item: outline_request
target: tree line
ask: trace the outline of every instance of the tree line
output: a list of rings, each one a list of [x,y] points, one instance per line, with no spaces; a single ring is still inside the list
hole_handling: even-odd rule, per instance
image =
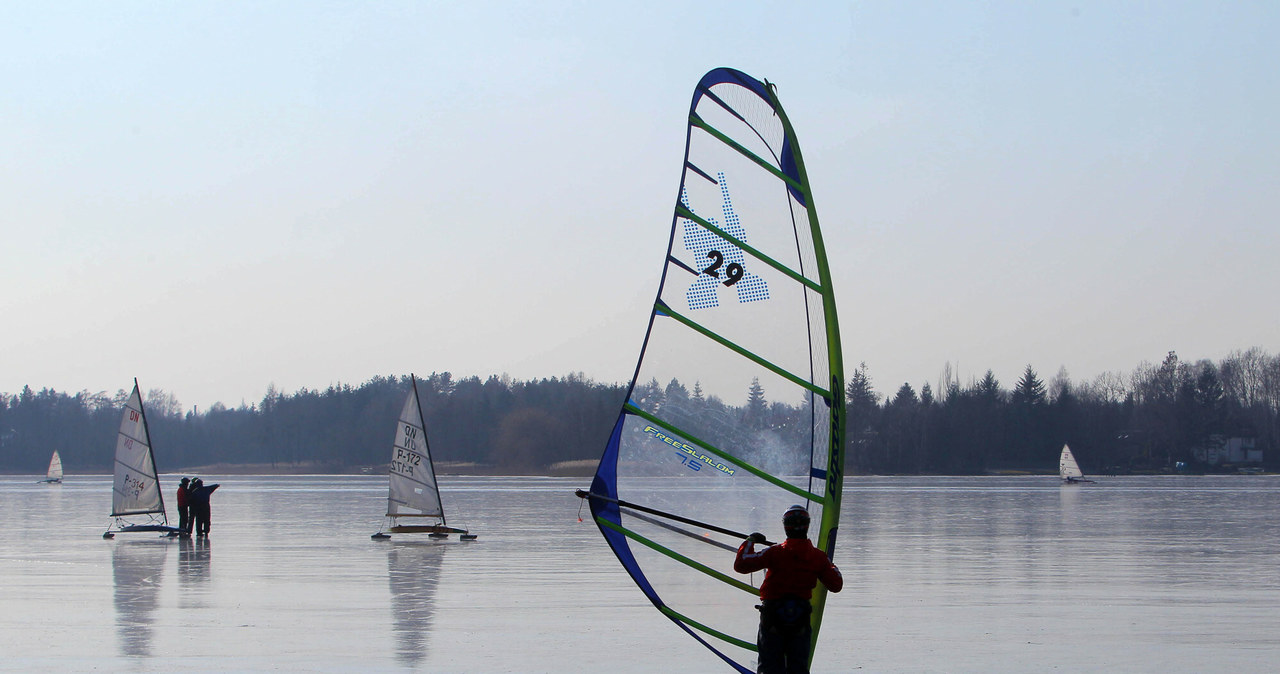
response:
[[[1019,380],[1007,389],[991,373],[962,385],[947,365],[935,386],[902,384],[891,396],[877,392],[865,363],[854,370],[846,383],[848,473],[979,474],[1003,470],[1054,471],[1060,446],[1069,443],[1087,473],[1161,472],[1181,463],[1193,470],[1213,469],[1196,461],[1197,449],[1221,437],[1253,437],[1271,469],[1280,449],[1280,358],[1257,348],[1230,354],[1221,361],[1184,361],[1171,351],[1159,365],[1143,363],[1130,373],[1104,373],[1091,381],[1075,383],[1063,369],[1046,382],[1029,364]],[[286,394],[271,386],[258,403],[185,411],[173,394],[152,388],[144,397],[151,436],[162,472],[215,464],[307,464],[334,471],[383,466],[388,460],[393,420],[397,419],[410,384],[409,376],[377,376],[357,386],[343,384]],[[593,381],[579,374],[520,382],[505,376],[455,378],[445,371],[417,380],[434,461],[473,464],[479,469],[513,474],[546,473],[557,463],[598,459],[616,419],[627,387]],[[111,471],[120,411],[129,393],[35,391],[28,386],[17,394],[0,394],[0,471],[42,473],[54,449],[60,453],[69,473]],[[803,428],[804,409],[768,399],[768,392],[754,381],[739,405],[711,397],[703,404],[722,420],[749,428],[775,427],[783,433]],[[637,384],[636,397],[703,400],[700,386],[673,381]]]
[[[303,389],[288,395],[271,386],[259,402],[231,408],[217,402],[206,410],[184,412],[174,395],[154,388],[144,395],[144,404],[158,468],[163,472],[216,464],[267,464],[275,466],[303,463],[334,471],[363,466],[384,466],[389,459],[392,436],[410,386],[410,376],[376,376],[360,385],[338,384],[322,390]],[[455,378],[446,371],[416,380],[433,460],[494,466],[513,474],[542,471],[555,462],[598,458],[621,404],[626,387],[593,382],[580,374],[519,382],[505,376]],[[17,395],[0,394],[0,472],[43,472],[53,449],[59,452],[69,473],[111,470],[120,415],[129,391],[66,394],[46,388],[37,392],[27,386]]]
[[[1257,347],[1232,353],[1218,363],[1207,360],[1186,362],[1170,351],[1159,366],[1144,362],[1128,374],[1107,372],[1088,382],[1075,383],[1063,369],[1046,383],[1029,364],[1012,388],[1006,390],[989,370],[982,377],[963,386],[947,367],[939,378],[937,389],[924,382],[918,392],[906,382],[891,396],[883,397],[873,389],[865,363],[851,374],[846,393],[850,439],[847,464],[865,473],[979,474],[1003,470],[1055,471],[1061,445],[1068,444],[1086,472],[1103,473],[1160,472],[1179,466],[1192,471],[1222,470],[1231,466],[1209,466],[1196,451],[1228,437],[1254,438],[1268,468],[1276,467],[1280,445],[1280,359]]]

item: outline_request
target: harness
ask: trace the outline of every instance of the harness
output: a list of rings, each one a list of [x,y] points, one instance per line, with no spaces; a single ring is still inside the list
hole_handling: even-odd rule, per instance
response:
[[[802,632],[810,627],[810,616],[812,612],[812,607],[809,600],[795,597],[786,597],[779,599],[762,600],[756,607],[761,613],[761,629],[785,636],[793,636]]]

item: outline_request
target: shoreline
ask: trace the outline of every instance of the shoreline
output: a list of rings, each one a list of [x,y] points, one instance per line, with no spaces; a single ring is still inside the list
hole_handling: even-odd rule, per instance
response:
[[[323,475],[386,476],[388,469],[386,464],[374,466],[334,466],[310,462],[300,462],[289,464],[254,463],[250,464],[212,464],[162,471],[161,475],[208,476],[251,476]],[[516,471],[502,470],[493,465],[468,462],[444,462],[435,464],[435,474],[443,476],[562,477],[592,478],[599,462],[597,459],[558,462],[535,471]],[[1057,472],[1004,469],[969,475],[933,474],[851,474],[846,477],[1057,477]],[[1138,472],[1122,474],[1102,473],[1086,476],[1093,478],[1107,478],[1131,476],[1240,476],[1275,475],[1279,473],[1265,472],[1210,472],[1180,473]],[[43,473],[20,471],[0,470],[0,476],[29,476],[42,477]],[[74,473],[74,476],[112,476],[111,472],[100,470]]]

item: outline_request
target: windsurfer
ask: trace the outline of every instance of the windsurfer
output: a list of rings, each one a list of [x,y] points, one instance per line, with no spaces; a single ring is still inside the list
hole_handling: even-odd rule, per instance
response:
[[[758,650],[758,674],[807,674],[812,630],[810,620],[812,591],[819,580],[830,592],[840,592],[843,586],[842,576],[838,568],[808,538],[809,514],[804,507],[795,504],[783,515],[783,524],[787,539],[783,543],[755,551],[755,545],[766,541],[764,534],[754,533],[739,547],[734,564],[735,572],[748,573],[768,569],[759,590],[761,604],[757,607],[761,613],[757,642]]]

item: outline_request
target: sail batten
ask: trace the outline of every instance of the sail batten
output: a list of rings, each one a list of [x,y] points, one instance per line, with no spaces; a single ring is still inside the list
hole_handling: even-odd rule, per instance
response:
[[[723,459],[732,463],[734,467],[742,469],[806,499],[822,503],[825,498],[790,483],[755,466],[735,455],[674,426],[660,418],[628,403],[626,407],[627,411],[652,423],[707,451],[711,452]],[[717,463],[714,468],[732,474],[733,468]],[[688,452],[682,447],[677,447],[682,451]],[[694,455],[693,459],[703,459]],[[672,442],[666,443],[675,446]]]
[[[691,163],[687,163],[685,167],[693,171],[698,175],[714,185],[719,185],[718,181],[703,171],[695,165]]]
[[[779,532],[781,513],[799,501],[811,514],[810,538],[829,557],[834,556],[843,468],[844,381],[834,297],[825,253],[796,137],[770,86],[738,71],[723,68],[708,72],[696,86],[687,118],[685,154],[662,273],[635,372],[589,491],[578,492],[591,503],[592,518],[624,568],[651,603],[738,672],[752,672],[756,649],[749,639],[759,630],[754,588],[732,569],[736,546],[711,538],[711,533],[740,542],[747,532]],[[818,586],[811,600],[815,642],[826,592]]]
[[[680,205],[676,206],[676,212],[679,217],[692,221],[734,245],[749,254],[815,291],[822,292],[822,287],[802,274],[791,269],[752,247]]]
[[[716,540],[704,534],[699,534],[693,531],[662,521],[658,518],[651,517],[639,511],[627,508],[621,509],[630,517],[636,518],[651,524],[676,533],[704,544],[714,546],[732,553],[736,553],[737,547]]]
[[[691,123],[719,140],[753,162],[784,181],[794,189],[800,190],[801,186],[797,181],[769,162],[730,138],[695,115],[690,117]]]
[[[635,532],[603,518],[597,518],[597,523],[614,530],[635,541],[684,565],[731,586],[752,594],[757,593],[759,589],[713,569]]]
[[[707,635],[729,644],[754,652],[758,650],[754,643],[725,634],[673,610],[667,606],[663,605],[658,607],[660,611],[672,618]]]
[[[667,306],[662,306],[662,314],[674,319],[705,336],[716,341],[735,352],[765,367],[775,373],[826,398],[830,396],[827,390],[816,385],[807,379],[787,371],[781,367],[776,365],[710,330]]]

